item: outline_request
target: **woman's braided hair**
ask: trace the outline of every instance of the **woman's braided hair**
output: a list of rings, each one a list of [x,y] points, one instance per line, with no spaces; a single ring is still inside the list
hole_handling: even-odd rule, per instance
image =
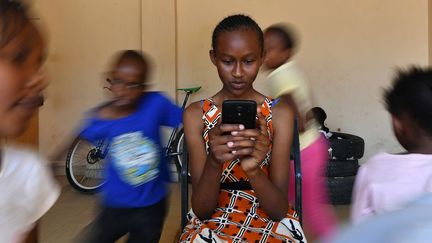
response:
[[[235,14],[237,15],[232,15],[225,18],[220,22],[218,24],[215,28],[212,35],[212,49],[215,50],[217,49],[217,40],[220,35],[225,32],[229,32],[239,30],[251,30],[256,32],[259,43],[263,51],[264,47],[264,40],[263,33],[261,29],[257,23],[250,17],[246,15],[240,14]]]

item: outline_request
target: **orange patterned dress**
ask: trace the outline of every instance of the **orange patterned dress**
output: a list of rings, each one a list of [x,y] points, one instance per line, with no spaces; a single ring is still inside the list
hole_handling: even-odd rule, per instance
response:
[[[290,209],[286,217],[279,222],[272,221],[260,206],[253,190],[247,189],[221,189],[220,192],[218,205],[210,219],[202,220],[195,216],[192,210],[188,214],[189,223],[183,230],[180,240],[180,242],[294,242],[298,243],[303,242],[307,242],[294,210]],[[204,127],[203,136],[206,143],[206,149],[208,149],[208,131],[213,128],[221,117],[221,112],[211,99],[207,99],[202,102]],[[237,184],[248,180],[239,163],[239,159],[225,163],[221,177],[221,184]],[[267,98],[261,107],[261,111],[266,121],[269,134],[271,135],[273,131],[272,126],[272,114],[271,109],[273,101]],[[271,149],[260,166],[267,176],[271,153]]]

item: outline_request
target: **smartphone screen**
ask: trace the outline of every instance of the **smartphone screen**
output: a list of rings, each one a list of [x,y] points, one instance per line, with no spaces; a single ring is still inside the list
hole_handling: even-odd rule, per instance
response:
[[[256,115],[257,105],[255,101],[251,100],[224,100],[222,107],[222,123],[229,124],[243,124],[246,129],[254,129],[256,124]]]

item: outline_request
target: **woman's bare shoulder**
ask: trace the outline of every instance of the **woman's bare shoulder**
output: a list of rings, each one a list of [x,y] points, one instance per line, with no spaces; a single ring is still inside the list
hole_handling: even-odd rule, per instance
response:
[[[196,113],[199,112],[201,113],[202,111],[202,101],[197,101],[192,103],[185,109],[184,113],[185,115],[190,114],[191,114],[191,115]]]
[[[284,124],[286,120],[291,121],[294,119],[294,114],[293,110],[287,103],[279,101],[273,106],[272,107],[272,114],[273,122],[280,123]]]
[[[202,110],[202,103],[201,101],[197,101],[192,103],[185,109],[183,117],[184,119],[184,123],[190,123],[197,124],[198,120],[201,124]]]
[[[291,114],[293,111],[291,106],[285,102],[283,102],[279,99],[276,103],[275,101],[277,100],[273,100],[274,104],[272,107],[272,113],[282,113],[287,112]]]

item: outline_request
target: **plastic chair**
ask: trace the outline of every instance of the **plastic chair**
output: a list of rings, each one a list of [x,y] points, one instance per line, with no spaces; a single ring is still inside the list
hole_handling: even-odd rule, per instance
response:
[[[294,130],[292,146],[291,151],[291,159],[294,160],[295,180],[295,209],[298,215],[299,221],[302,225],[302,180],[301,167],[300,154],[299,133],[298,129],[297,118],[294,122]],[[187,215],[189,208],[188,209],[189,192],[188,187],[189,181],[188,177],[189,167],[189,156],[188,151],[185,140],[184,143],[182,158],[184,162],[181,168],[180,178],[181,196],[181,230],[185,227],[187,223]]]

